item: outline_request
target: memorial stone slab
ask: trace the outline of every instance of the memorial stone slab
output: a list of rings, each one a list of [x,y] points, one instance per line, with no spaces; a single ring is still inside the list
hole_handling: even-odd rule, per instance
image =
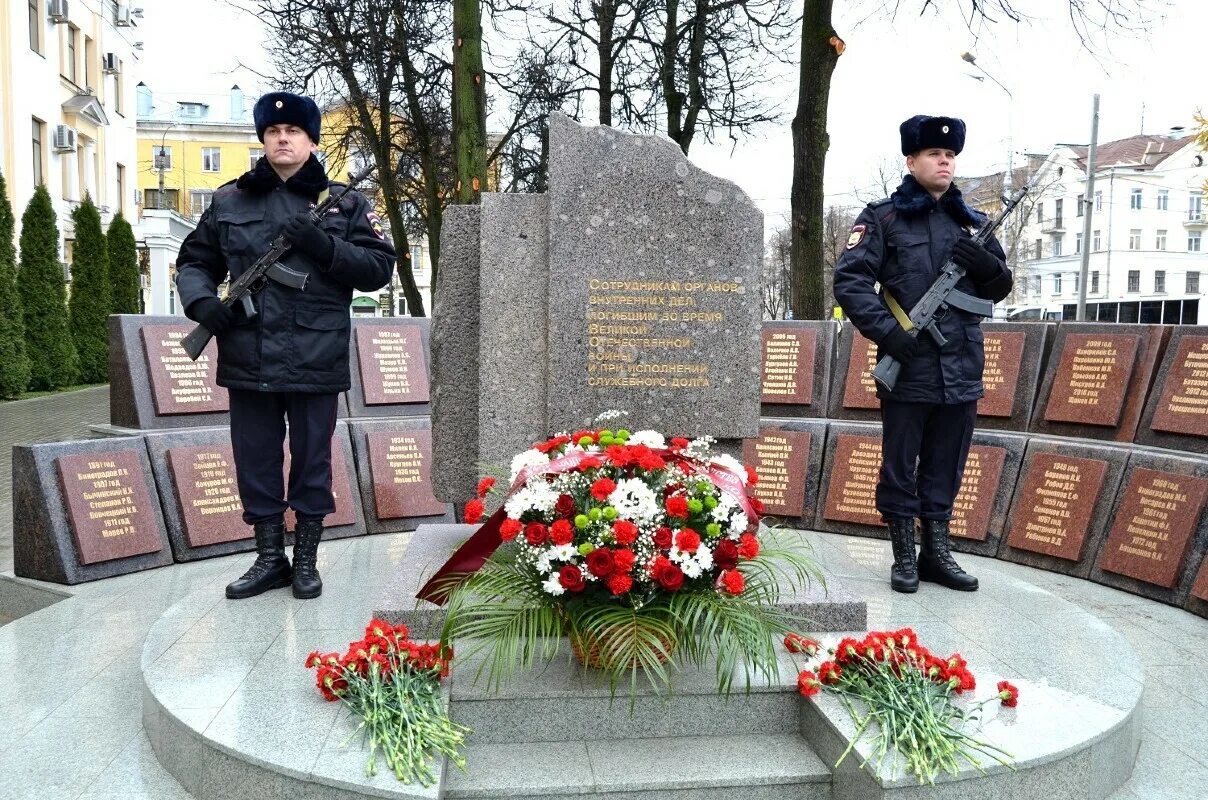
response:
[[[876,395],[876,386],[871,376],[871,372],[876,363],[877,346],[861,335],[853,325],[844,325],[838,339],[835,375],[832,379],[828,410],[829,418],[870,421],[880,421],[880,403]]]
[[[179,347],[179,340],[194,328],[195,324],[179,316],[112,315],[108,319],[110,395],[110,422],[115,428],[149,430],[222,425],[229,422],[227,391],[215,384],[217,353],[215,340],[211,341],[195,363]]]
[[[14,571],[18,576],[63,584],[75,584],[171,564],[172,556],[144,442],[139,436],[18,446],[13,447],[13,529]]]
[[[1007,527],[1007,534],[998,551],[997,557],[1038,568],[1086,578],[1112,520],[1110,511],[1130,450],[1124,447],[1063,440],[1052,437],[1033,437],[1028,444],[1020,470]]]
[[[1208,617],[1208,555],[1202,561],[1185,605],[1187,610],[1202,617]]]
[[[1158,601],[1180,605],[1185,603],[1194,586],[1197,570],[1208,548],[1208,465],[1203,459],[1151,451],[1135,451],[1129,461],[1112,512],[1112,524],[1090,575],[1092,580]]]
[[[762,418],[759,438],[743,440],[742,460],[753,467],[760,478],[752,491],[765,506],[765,515],[777,517],[793,527],[810,527],[816,514],[822,458],[825,443],[826,423],[820,420]]]
[[[830,380],[832,347],[836,325],[828,321],[764,321],[762,335],[762,362],[761,415],[771,417],[824,417],[826,413],[827,389]]]
[[[975,430],[960,490],[955,501],[950,528],[954,550],[992,557],[996,554],[1000,546],[1027,443],[1026,435]]]
[[[1125,442],[1132,442],[1136,433],[1146,397],[1170,331],[1168,326],[1062,322],[1057,329],[1051,356],[1030,427],[1034,433]]]
[[[584,127],[557,113],[549,119],[549,184],[548,423],[551,430],[574,429],[590,424],[599,413],[611,409],[627,410],[643,425],[676,435],[753,438],[758,431],[763,214],[734,183],[711,176],[690,163],[676,144],[666,137],[629,135],[606,127]]]
[[[827,438],[821,478],[822,494],[815,519],[814,528],[821,531],[886,539],[888,531],[875,507],[875,494],[881,463],[881,429],[880,425],[835,422],[828,423]]]
[[[430,333],[430,319],[420,317],[374,317],[353,320],[350,344],[351,387],[348,393],[350,415],[354,417],[405,416],[427,416],[431,414],[429,361]]]
[[[479,475],[476,465],[482,461],[478,452],[480,312],[479,282],[481,205],[453,205],[446,210],[442,225],[442,249],[431,323],[431,387],[433,454],[432,474],[434,495],[444,502],[459,504],[473,495]]]
[[[1026,431],[1040,380],[1048,326],[1032,323],[987,323],[982,325],[985,351],[985,366],[983,376],[985,394],[978,404],[977,427],[983,429]]]
[[[1137,432],[1136,441],[1146,445],[1208,454],[1208,326],[1180,326],[1174,328]]]
[[[452,505],[440,502],[433,496],[431,479],[432,457],[431,423],[425,418],[398,418],[386,420],[353,420],[349,424],[367,529],[370,534],[413,530],[422,523],[454,521]]]

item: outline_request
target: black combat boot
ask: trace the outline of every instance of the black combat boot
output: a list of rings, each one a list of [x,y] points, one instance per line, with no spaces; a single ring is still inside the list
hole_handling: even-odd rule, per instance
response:
[[[226,597],[230,599],[243,599],[256,596],[270,590],[287,586],[291,584],[291,571],[289,562],[284,553],[284,542],[285,528],[284,523],[262,522],[254,525],[254,531],[258,556],[252,567],[240,578],[226,586]]]
[[[915,522],[913,518],[905,519],[888,519],[889,530],[894,558],[894,562],[891,571],[891,586],[894,591],[905,593],[912,593],[918,591],[919,577],[916,564],[915,537]]]
[[[322,583],[317,568],[317,550],[323,531],[323,519],[299,521],[295,528],[295,539],[293,565],[293,596],[300,599],[309,599],[319,597],[322,591]]]
[[[948,588],[961,591],[976,591],[979,585],[977,578],[967,574],[955,561],[950,551],[950,540],[949,523],[945,520],[922,520],[924,525],[921,549],[918,561],[918,573],[921,580],[937,583]]]

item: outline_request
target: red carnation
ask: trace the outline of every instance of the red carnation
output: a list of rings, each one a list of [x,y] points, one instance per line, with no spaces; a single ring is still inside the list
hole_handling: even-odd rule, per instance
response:
[[[736,567],[739,554],[739,549],[737,544],[731,539],[723,539],[714,547],[713,558],[714,562],[721,570],[731,570]]]
[[[636,540],[638,533],[638,528],[634,523],[624,520],[618,520],[613,523],[612,529],[617,544],[624,546],[628,546]]]
[[[653,536],[653,543],[657,548],[664,549],[671,547],[673,539],[673,533],[671,528],[664,526],[657,528]]]
[[[658,557],[655,562],[652,574],[655,581],[664,589],[671,592],[677,591],[683,586],[684,576],[679,567],[664,557]]]
[[[315,650],[309,654],[305,662],[305,667],[309,669],[316,667],[321,666],[323,662],[323,656],[319,651]]]
[[[600,478],[593,483],[591,487],[591,494],[597,501],[604,502],[616,488],[615,482],[607,478]]]
[[[534,445],[534,449],[547,454],[551,451],[571,441],[570,437],[566,436],[557,436],[543,443]]]
[[[501,524],[500,531],[501,540],[508,541],[513,539],[519,534],[522,529],[522,525],[519,520],[508,518]]]
[[[571,565],[565,565],[559,572],[559,582],[567,591],[574,592],[579,592],[583,590],[585,586],[585,582],[582,574],[578,567]]]
[[[681,437],[675,437],[671,439],[671,449],[685,449],[690,443],[688,439]]]
[[[644,470],[651,471],[666,468],[666,462],[661,457],[648,450],[640,456],[638,460],[638,466]]]
[[[745,580],[742,574],[736,570],[730,570],[722,574],[722,585],[727,592],[733,595],[738,595],[742,593],[745,587]]]
[[[554,545],[562,546],[569,544],[573,541],[574,535],[574,529],[568,520],[564,519],[558,519],[550,526],[550,537]]]
[[[1019,689],[1005,680],[997,683],[997,687],[1002,705],[1008,707],[1017,707],[1019,696]]]
[[[758,480],[758,476],[755,470],[748,465],[743,465],[746,472],[747,484],[753,486],[757,484]]]
[[[611,445],[606,448],[605,453],[608,459],[615,465],[622,468],[626,467],[635,462],[634,454],[631,448],[620,445]]]
[[[811,697],[819,693],[821,684],[816,675],[812,671],[804,670],[799,674],[798,683],[798,689],[801,695],[805,697]]]
[[[496,479],[492,477],[484,477],[477,483],[477,496],[481,498],[485,497],[494,485],[496,481]]]
[[[580,472],[584,472],[601,467],[604,463],[603,459],[596,456],[589,456],[582,459],[577,467]]]
[[[752,559],[758,556],[760,549],[759,541],[753,534],[745,534],[740,537],[738,548],[738,555],[745,559]]]
[[[481,499],[474,499],[469,501],[465,505],[463,515],[465,524],[477,524],[480,522],[484,512],[484,505]]]
[[[832,685],[837,683],[841,677],[842,671],[840,667],[832,661],[824,661],[819,665],[818,673],[820,680],[823,684]]]
[[[688,501],[683,495],[674,495],[666,499],[666,509],[668,516],[678,518],[687,518],[689,515]]]
[[[610,576],[607,581],[607,586],[612,594],[618,596],[627,593],[632,587],[633,581],[630,576],[618,573]]]
[[[694,530],[690,528],[686,528],[679,531],[675,537],[675,544],[678,549],[688,553],[693,553],[699,548],[701,541],[699,534]]]
[[[571,440],[577,444],[582,438],[586,437],[590,438],[593,442],[598,442],[598,434],[592,431],[582,430],[576,432],[571,435]]]
[[[614,569],[614,565],[612,551],[607,548],[597,548],[586,556],[586,564],[589,571],[597,577],[602,578],[606,577],[612,573]]]
[[[758,516],[763,516],[765,511],[765,506],[762,501],[755,497],[752,496],[748,498],[754,510]]]
[[[525,528],[525,535],[527,540],[530,545],[535,547],[544,544],[548,538],[548,530],[545,525],[540,522],[531,522]]]
[[[632,550],[626,549],[618,549],[613,552],[613,568],[614,574],[622,574],[629,573],[633,568],[636,562],[636,555]]]
[[[837,661],[841,664],[847,663],[855,659],[859,654],[861,644],[858,640],[848,637],[843,639],[837,644],[834,652]]]
[[[815,655],[820,648],[820,643],[812,638],[805,637],[793,631],[785,636],[783,644],[788,651],[792,653],[804,653],[809,656]]]
[[[576,507],[574,499],[570,494],[561,494],[556,501],[554,508],[555,514],[560,517],[566,519],[572,518],[576,513]]]

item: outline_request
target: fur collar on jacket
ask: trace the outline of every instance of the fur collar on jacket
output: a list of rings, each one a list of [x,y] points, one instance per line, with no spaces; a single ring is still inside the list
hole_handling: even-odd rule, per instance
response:
[[[307,162],[292,176],[285,183],[286,188],[298,194],[315,197],[323,190],[328,188],[329,182],[324,169],[315,155],[311,154]],[[281,185],[282,181],[265,157],[260,157],[254,169],[241,176],[236,183],[237,188],[264,194]]]
[[[908,215],[926,213],[937,207],[937,201],[915,179],[912,175],[906,175],[900,185],[891,196],[894,208],[900,213]],[[943,209],[955,220],[963,226],[981,227],[987,220],[987,216],[966,204],[958,187],[953,183],[939,199],[938,206]]]

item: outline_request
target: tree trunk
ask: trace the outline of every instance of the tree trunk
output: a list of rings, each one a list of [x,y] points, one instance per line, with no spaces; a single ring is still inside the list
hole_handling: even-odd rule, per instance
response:
[[[791,306],[795,319],[824,319],[829,316],[823,275],[824,189],[825,158],[829,143],[826,125],[831,77],[844,45],[834,31],[831,20],[833,0],[805,0],[802,27],[801,65],[797,111],[792,123],[793,149],[793,179],[791,193]]]
[[[675,84],[678,37],[677,39],[679,0],[667,0],[666,17],[664,28],[664,36],[661,48],[660,80],[666,111],[667,136],[678,143],[680,139],[684,94],[678,91]]]
[[[482,55],[481,0],[453,0],[453,32],[454,36],[453,61],[452,125],[456,164],[455,202],[462,204],[477,204],[486,182],[485,88]],[[438,238],[431,235],[432,221],[435,217],[435,229],[439,230],[440,219],[439,206],[429,207],[429,235],[433,266],[433,286],[435,281],[439,249]]]
[[[613,51],[617,10],[615,0],[602,0],[598,14],[599,36],[597,48],[599,63],[598,83],[599,99],[599,124],[612,126],[613,75],[615,56]]]

